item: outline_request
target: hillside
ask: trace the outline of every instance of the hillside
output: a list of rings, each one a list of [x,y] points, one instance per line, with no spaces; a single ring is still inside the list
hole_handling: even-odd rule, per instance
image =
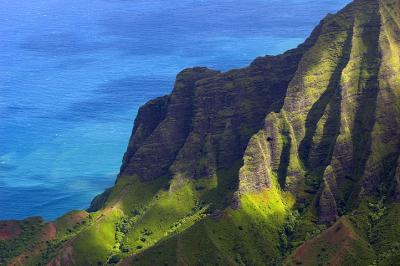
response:
[[[21,221],[0,221],[0,265],[289,265],[396,265],[400,258],[400,0],[356,0],[337,13],[324,18],[304,43],[282,55],[259,57],[246,68],[222,72],[200,67],[187,69],[178,74],[171,94],[150,101],[139,110],[121,169],[114,186],[95,198],[88,211],[74,211],[48,224],[36,217]]]

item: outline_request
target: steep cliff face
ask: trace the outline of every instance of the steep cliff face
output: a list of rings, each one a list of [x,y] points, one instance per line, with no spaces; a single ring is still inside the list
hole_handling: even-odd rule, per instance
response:
[[[377,99],[380,90],[378,78],[381,59],[379,43],[380,37],[380,24],[379,3],[375,1],[356,1],[335,16],[329,17],[325,22],[318,40],[301,61],[297,72],[289,85],[283,106],[280,112],[266,116],[264,128],[260,133],[268,144],[262,151],[270,161],[265,164],[271,178],[278,178],[282,188],[290,191],[303,201],[310,202],[314,198],[313,194],[317,193],[319,197],[318,203],[323,221],[329,216],[334,220],[338,202],[345,205],[351,200],[355,200],[363,187],[372,192],[380,180],[367,180],[369,176],[383,176],[377,168],[369,165],[370,155],[385,157],[371,151],[373,144],[373,128],[376,123]],[[396,121],[391,121],[391,126],[381,130],[392,129]],[[256,136],[254,141],[259,142],[260,137]],[[380,158],[382,163],[385,158]]]
[[[172,94],[151,101],[140,108],[116,184],[93,201],[90,212],[72,212],[47,225],[40,221],[26,245],[19,244],[29,232],[24,222],[12,222],[18,233],[0,242],[3,261],[18,264],[80,265],[107,264],[136,265],[350,265],[395,265],[400,258],[400,123],[400,0],[356,0],[335,15],[328,15],[316,28],[304,44],[279,56],[259,57],[248,67],[223,73],[205,68],[187,69],[178,74]],[[10,249],[16,242],[20,245],[18,249]]]
[[[281,108],[288,84],[296,71],[298,63],[304,53],[314,42],[317,34],[318,28],[311,38],[303,45],[280,56],[269,56],[257,58],[248,68],[222,73],[204,68],[197,68],[187,69],[178,74],[174,88],[170,96],[151,101],[139,110],[130,142],[122,166],[120,176],[136,175],[142,180],[151,180],[165,175],[169,176],[182,175],[188,178],[212,177],[218,169],[230,167],[234,162],[241,159],[249,139],[259,128],[265,116],[270,112]]]
[[[282,188],[290,191],[297,196],[299,200],[311,203],[315,198],[313,193],[317,194],[317,204],[322,222],[334,221],[338,214],[357,206],[363,196],[379,196],[379,191],[388,190],[393,186],[393,175],[399,155],[399,99],[397,94],[399,90],[399,30],[398,1],[366,1],[355,2],[336,15],[327,19],[317,42],[305,55],[299,65],[299,69],[289,85],[281,112],[269,114],[266,118],[264,128],[253,139],[249,146],[258,145],[266,158],[265,169],[262,178],[268,175],[279,180]],[[252,165],[255,156],[249,156],[247,165]],[[261,149],[260,141],[266,144]]]

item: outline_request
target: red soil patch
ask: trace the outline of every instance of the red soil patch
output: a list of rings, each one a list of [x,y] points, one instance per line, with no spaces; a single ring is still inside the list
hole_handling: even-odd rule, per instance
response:
[[[56,238],[57,233],[57,229],[55,224],[51,222],[50,221],[43,229],[41,235],[41,239],[42,241],[53,240]]]
[[[13,221],[7,221],[3,222],[0,222],[0,240],[8,240],[12,239],[16,237],[21,233],[21,229],[17,222]]]
[[[330,250],[329,254],[325,254],[329,257],[329,265],[341,265],[341,261],[343,257],[351,248],[353,241],[357,239],[357,237],[352,230],[351,227],[345,219],[341,219],[332,226],[313,239],[307,241],[295,250],[291,257],[291,261],[297,262],[303,265],[309,265],[309,264],[319,260],[317,256],[320,251],[322,246],[325,247],[325,250]]]
[[[28,250],[16,257],[7,265],[10,266],[22,266],[27,264],[27,260],[28,260],[33,257],[35,257],[41,254],[46,248],[45,241],[52,240],[56,238],[57,231],[56,227],[54,223],[47,223],[43,228],[41,232],[38,236],[38,238],[39,242],[30,250]]]
[[[70,245],[66,245],[68,246],[65,246],[59,251],[57,256],[50,261],[47,265],[48,266],[53,266],[72,265],[76,265],[76,264],[73,257],[73,249]]]
[[[72,212],[61,218],[60,220],[56,221],[56,223],[58,222],[65,223],[64,226],[74,226],[74,225],[82,223],[89,215],[87,212],[82,211],[80,212]]]
[[[74,224],[82,222],[84,219],[88,217],[88,213],[84,212],[76,212],[78,213],[71,214],[70,217],[71,222]]]

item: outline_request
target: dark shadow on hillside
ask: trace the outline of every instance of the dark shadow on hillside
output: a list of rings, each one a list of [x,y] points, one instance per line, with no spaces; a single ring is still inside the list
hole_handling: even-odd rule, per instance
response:
[[[291,140],[291,139],[290,135],[288,131],[284,131],[286,132],[283,132],[284,141],[284,145],[283,146],[282,151],[279,162],[280,162],[278,168],[277,175],[278,173],[278,181],[279,183],[281,188],[285,188],[287,174],[290,160]]]
[[[341,100],[341,81],[342,73],[349,61],[352,47],[352,37],[353,33],[351,29],[344,44],[342,56],[331,76],[329,83],[326,90],[312,107],[307,116],[305,125],[306,129],[306,133],[304,138],[299,145],[299,152],[300,158],[305,166],[308,168],[313,168],[324,167],[329,164],[333,149],[335,143],[340,131],[340,122],[341,116],[340,112]],[[318,146],[315,149],[316,154],[310,159],[312,140],[316,132],[317,126],[318,123],[326,111],[329,106],[330,108],[327,120],[325,124],[322,139]]]
[[[243,164],[243,160],[238,160],[231,168],[227,169],[221,169],[217,171],[217,178],[218,182],[217,187],[206,192],[202,195],[201,200],[212,204],[210,211],[217,210],[221,210],[227,207],[232,204],[233,200],[234,192],[238,191],[239,181],[239,171]],[[196,187],[197,190],[203,188],[199,187]]]
[[[352,165],[354,166],[352,175],[353,179],[359,181],[365,170],[366,164],[371,152],[371,136],[374,124],[375,124],[375,113],[377,105],[377,98],[379,90],[379,80],[378,78],[380,66],[379,36],[380,32],[380,19],[379,14],[375,14],[363,27],[363,31],[361,35],[364,44],[367,45],[367,56],[362,57],[362,60],[360,66],[360,76],[358,82],[358,87],[357,108],[354,121],[354,128],[352,136],[353,146],[353,160]],[[359,183],[354,190],[354,183],[351,190],[353,195],[358,195],[360,188]],[[378,3],[376,3],[376,13],[379,10]]]

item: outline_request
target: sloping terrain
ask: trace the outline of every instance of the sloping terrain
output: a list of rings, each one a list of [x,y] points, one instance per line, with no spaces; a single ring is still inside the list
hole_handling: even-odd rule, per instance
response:
[[[249,67],[223,73],[205,68],[187,69],[178,74],[172,94],[149,101],[139,111],[119,175],[114,186],[94,199],[88,211],[72,212],[47,225],[37,218],[24,221],[0,223],[0,264],[23,265],[106,265],[110,264],[131,265],[397,265],[400,256],[400,0],[356,0],[341,11],[322,20],[304,44],[279,56],[258,57]]]

